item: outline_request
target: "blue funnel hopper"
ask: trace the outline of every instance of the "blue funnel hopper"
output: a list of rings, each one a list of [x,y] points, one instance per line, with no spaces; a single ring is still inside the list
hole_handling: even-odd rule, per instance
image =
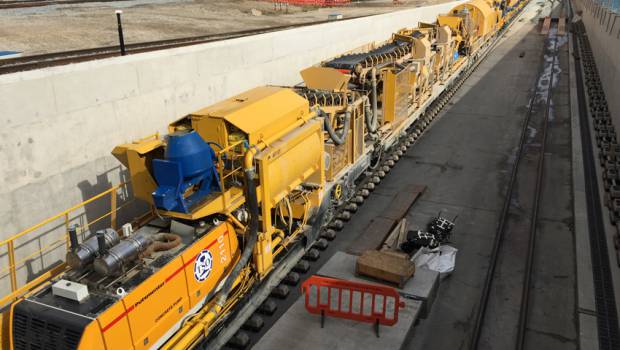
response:
[[[221,191],[218,174],[214,163],[215,154],[211,147],[193,130],[189,131],[178,131],[168,135],[168,143],[165,153],[165,159],[154,159],[152,165],[155,179],[158,185],[157,189],[153,193],[153,197],[156,207],[160,209],[185,213],[190,213],[193,206],[201,201],[213,191]]]

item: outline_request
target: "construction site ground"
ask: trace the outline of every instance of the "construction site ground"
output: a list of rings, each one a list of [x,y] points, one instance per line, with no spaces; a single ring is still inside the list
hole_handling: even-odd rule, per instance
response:
[[[14,9],[0,10],[0,51],[18,51],[28,55],[118,45],[118,36],[115,10],[119,9],[123,11],[122,20],[126,44],[133,43],[221,33],[326,20],[331,13],[343,14],[343,19],[359,16],[379,14],[409,8],[442,3],[447,0],[407,0],[394,4],[392,0],[352,1],[348,6],[327,8],[291,6],[279,8],[269,1],[225,0],[129,0],[127,1],[93,2]]]

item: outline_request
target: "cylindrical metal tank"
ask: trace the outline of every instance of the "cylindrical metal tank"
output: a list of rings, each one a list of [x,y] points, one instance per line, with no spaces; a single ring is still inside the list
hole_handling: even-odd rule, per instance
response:
[[[495,26],[498,20],[496,11],[484,0],[471,0],[469,1],[458,5],[451,10],[451,13],[457,14],[458,13],[469,13],[473,22],[475,28],[477,28],[476,38],[485,36],[495,30]]]
[[[152,239],[142,235],[136,235],[120,242],[120,243],[109,249],[108,254],[96,258],[93,264],[95,271],[100,274],[106,276],[112,275],[121,270],[123,265],[138,258],[139,254],[146,250],[151,243],[152,245]]]
[[[75,248],[66,253],[66,261],[69,266],[74,269],[81,269],[94,261],[95,256],[99,249],[98,239],[96,234],[91,237],[80,244]],[[116,231],[110,228],[103,230],[103,234],[107,249],[119,243],[120,239]]]

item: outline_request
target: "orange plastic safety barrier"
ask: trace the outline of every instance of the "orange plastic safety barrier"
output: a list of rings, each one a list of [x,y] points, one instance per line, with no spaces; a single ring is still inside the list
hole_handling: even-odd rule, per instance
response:
[[[311,314],[321,314],[321,328],[324,324],[325,316],[330,316],[375,324],[376,335],[379,336],[379,324],[391,326],[398,322],[399,309],[404,307],[405,303],[401,301],[399,293],[392,287],[356,282],[314,275],[302,283],[302,292],[305,296],[305,307]]]

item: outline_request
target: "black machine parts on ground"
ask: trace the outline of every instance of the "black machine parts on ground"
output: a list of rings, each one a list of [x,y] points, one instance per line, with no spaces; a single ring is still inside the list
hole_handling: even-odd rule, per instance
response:
[[[406,241],[401,244],[400,249],[408,254],[412,254],[418,249],[425,247],[431,249],[436,249],[442,244],[447,243],[455,225],[456,217],[451,221],[441,216],[441,212],[437,217],[435,217],[428,223],[427,227],[428,233],[421,230],[413,230],[408,232]]]

